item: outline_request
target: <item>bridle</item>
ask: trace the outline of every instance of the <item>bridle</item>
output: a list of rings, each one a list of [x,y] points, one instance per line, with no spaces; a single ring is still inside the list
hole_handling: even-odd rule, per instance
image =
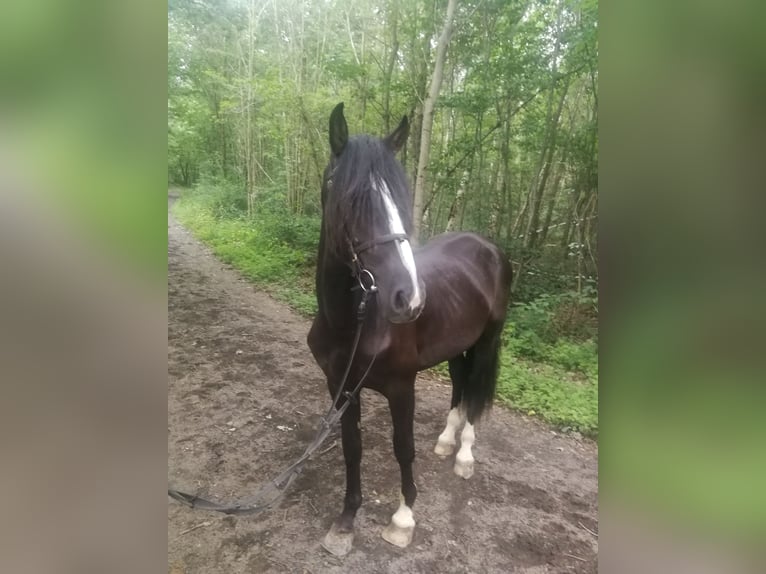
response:
[[[364,291],[366,289],[371,289],[375,292],[377,289],[375,278],[371,271],[365,267],[360,257],[360,255],[376,246],[392,242],[397,242],[406,241],[410,238],[404,233],[389,233],[355,245],[351,240],[349,234],[346,235],[348,247],[351,257],[350,265],[352,273],[359,283],[359,287]],[[365,278],[369,280],[369,286],[364,286]]]
[[[408,235],[404,233],[390,233],[358,244],[354,248],[350,241],[353,259],[358,259],[358,255],[378,245],[396,241],[397,242],[410,240],[409,239]]]

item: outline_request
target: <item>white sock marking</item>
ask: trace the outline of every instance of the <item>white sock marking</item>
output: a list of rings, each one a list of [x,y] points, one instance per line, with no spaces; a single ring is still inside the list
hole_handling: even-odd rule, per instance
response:
[[[402,501],[399,507],[392,517],[391,521],[396,527],[404,529],[414,527],[415,523],[412,509],[409,507]]]
[[[409,274],[413,288],[413,296],[409,304],[410,310],[418,307],[421,303],[421,299],[414,256],[411,246],[408,240],[396,241],[396,246],[403,265]],[[403,224],[386,182],[380,177],[372,176],[372,187],[382,194],[388,217],[389,227],[391,233],[406,233]]]
[[[455,445],[455,433],[461,422],[461,416],[458,408],[452,408],[449,412],[447,419],[447,424],[445,428],[438,438],[438,444]]]
[[[465,426],[461,434],[461,446],[456,456],[456,460],[460,465],[465,465],[473,462],[474,458],[472,454],[472,448],[475,438],[475,434],[473,426],[471,423],[466,422]]]

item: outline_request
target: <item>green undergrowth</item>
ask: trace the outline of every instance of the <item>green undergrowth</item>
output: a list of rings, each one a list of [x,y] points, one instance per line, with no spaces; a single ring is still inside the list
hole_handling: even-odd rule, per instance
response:
[[[576,431],[594,438],[598,433],[598,368],[595,317],[595,292],[581,294],[544,295],[529,303],[514,306],[510,309],[504,334],[497,388],[498,401],[531,416],[536,416],[564,431]],[[182,191],[172,208],[174,216],[199,239],[208,245],[217,257],[231,265],[261,288],[307,317],[317,312],[314,288],[314,271],[320,222],[317,217],[291,215],[278,199],[278,194],[265,194],[256,205],[256,216],[247,218],[239,189],[219,183]],[[446,362],[432,370],[441,376],[449,377]]]
[[[316,301],[313,289],[313,273],[315,262],[315,247],[313,242],[306,246],[307,238],[301,238],[296,230],[314,226],[317,238],[319,231],[318,224],[308,218],[286,218],[274,213],[271,217],[249,218],[237,209],[226,209],[226,190],[222,193],[216,188],[201,188],[193,190],[184,190],[171,209],[174,216],[199,239],[209,246],[218,258],[234,267],[244,276],[276,298],[286,303],[304,315],[312,315],[316,310]]]

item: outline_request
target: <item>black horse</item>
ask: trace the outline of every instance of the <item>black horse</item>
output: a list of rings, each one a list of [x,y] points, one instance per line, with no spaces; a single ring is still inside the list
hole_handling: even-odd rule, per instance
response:
[[[349,139],[341,102],[330,115],[329,136],[332,154],[324,173],[322,192],[323,212],[316,277],[318,312],[308,336],[309,347],[326,376],[331,396],[335,396],[348,363],[357,327],[357,307],[365,287],[375,283],[378,289],[368,306],[357,351],[351,366],[349,391],[373,362],[363,386],[378,391],[387,398],[393,422],[394,452],[401,469],[401,503],[382,535],[386,541],[403,548],[411,542],[415,524],[412,509],[417,494],[412,467],[415,454],[413,433],[414,387],[417,372],[447,360],[454,389],[446,427],[438,438],[435,453],[447,457],[455,448],[455,433],[466,419],[454,467],[455,473],[468,479],[473,473],[474,424],[494,398],[501,334],[509,301],[511,269],[508,259],[496,245],[473,233],[451,233],[436,237],[420,249],[412,250],[409,240],[412,230],[411,195],[405,174],[394,154],[402,148],[410,131],[406,116],[389,136],[382,139],[362,135]],[[357,396],[342,417],[342,444],[346,467],[346,492],[342,514],[335,520],[322,545],[330,552],[341,555],[352,549],[354,517],[362,502],[360,468],[361,454],[360,403]]]

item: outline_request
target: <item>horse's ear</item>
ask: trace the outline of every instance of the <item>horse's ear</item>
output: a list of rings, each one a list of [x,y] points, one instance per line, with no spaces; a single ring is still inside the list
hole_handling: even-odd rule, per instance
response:
[[[409,132],[409,123],[406,114],[402,119],[398,127],[390,134],[384,138],[385,142],[394,153],[396,153],[402,149],[407,139]]]
[[[341,101],[333,110],[330,117],[329,126],[329,139],[331,148],[334,155],[339,156],[342,152],[346,145],[348,140],[348,129],[346,120],[343,114],[343,109],[344,105]]]

